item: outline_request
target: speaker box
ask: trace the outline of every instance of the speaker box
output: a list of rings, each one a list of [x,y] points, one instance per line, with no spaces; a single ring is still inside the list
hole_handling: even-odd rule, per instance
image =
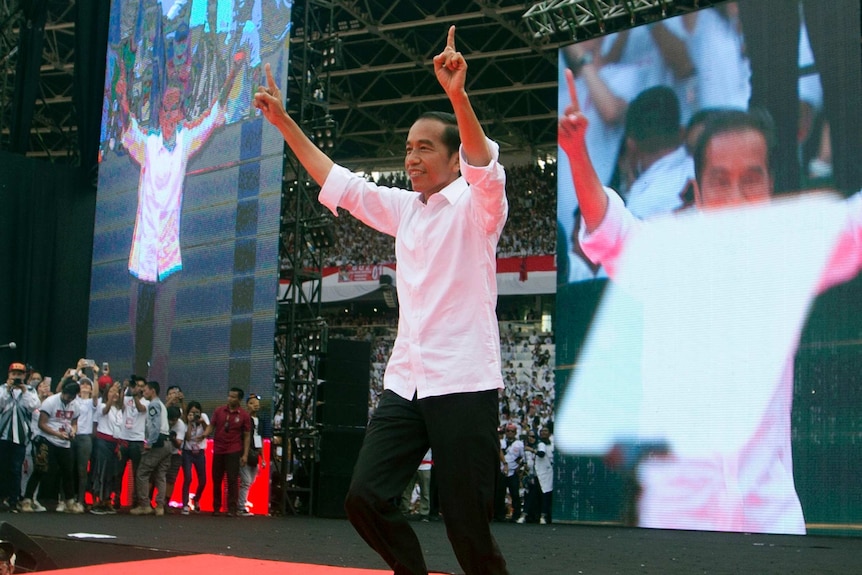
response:
[[[369,342],[340,339],[329,339],[327,353],[322,360],[319,374],[323,381],[318,387],[318,405],[317,422],[325,426],[364,427],[367,422],[371,364],[370,360],[371,346]]]
[[[315,482],[313,511],[316,516],[328,518],[345,518],[344,502],[349,486],[352,474],[365,434],[365,428],[349,427],[325,427],[321,430],[320,443],[320,460],[315,468],[317,477]]]
[[[7,542],[12,545],[16,558],[16,572],[30,572],[54,570],[58,568],[56,564],[42,548],[34,541],[24,533],[8,523],[2,522],[0,525],[0,540]]]

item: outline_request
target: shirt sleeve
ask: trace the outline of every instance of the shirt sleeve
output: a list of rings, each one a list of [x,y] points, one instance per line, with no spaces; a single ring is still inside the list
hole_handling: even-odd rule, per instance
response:
[[[641,226],[642,222],[633,216],[626,208],[618,194],[605,186],[604,190],[608,197],[607,211],[604,218],[598,227],[590,233],[586,233],[586,226],[582,218],[579,236],[579,240],[584,254],[593,262],[604,266],[609,276],[613,278],[616,272],[616,265],[630,234]]]
[[[824,291],[830,287],[849,280],[856,276],[862,268],[862,192],[859,192],[846,201],[846,221],[821,281],[819,291]]]
[[[405,202],[416,200],[417,193],[399,189],[379,186],[338,165],[334,165],[320,191],[318,198],[321,204],[326,207],[337,217],[339,207],[347,210],[355,217],[367,225],[381,232],[392,236],[396,234]]]
[[[508,204],[505,192],[506,176],[504,168],[499,162],[499,144],[487,138],[487,142],[491,155],[491,160],[487,166],[473,166],[468,163],[463,153],[463,147],[459,150],[461,174],[471,187],[471,195],[475,216],[482,227],[486,232],[500,234],[506,221],[508,212]]]

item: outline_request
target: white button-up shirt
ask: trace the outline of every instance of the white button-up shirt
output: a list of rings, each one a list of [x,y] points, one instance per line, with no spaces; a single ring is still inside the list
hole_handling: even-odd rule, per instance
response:
[[[737,452],[697,458],[682,457],[672,454],[664,457],[650,458],[640,464],[638,474],[642,492],[638,503],[640,525],[644,527],[798,534],[805,534],[803,512],[794,486],[791,438],[791,415],[795,348],[789,355],[775,391],[749,439]],[[617,263],[627,243],[648,224],[636,219],[625,207],[617,194],[605,187],[609,200],[607,213],[598,228],[589,235],[583,222],[580,237],[583,250],[591,260],[603,262],[611,278],[615,276]],[[846,203],[846,222],[820,278],[817,292],[853,278],[862,267],[862,195],[858,194]]]
[[[421,193],[378,186],[338,165],[333,168],[319,194],[319,201],[337,215],[336,207],[341,207],[374,229],[396,237],[396,284],[400,308],[397,338],[384,376],[384,387],[407,399],[502,388],[499,334],[495,310],[497,297],[496,272],[496,246],[507,217],[508,205],[505,195],[505,171],[498,161],[499,147],[489,140],[493,160],[485,167],[469,166],[462,153],[460,160],[462,176],[423,203]]]

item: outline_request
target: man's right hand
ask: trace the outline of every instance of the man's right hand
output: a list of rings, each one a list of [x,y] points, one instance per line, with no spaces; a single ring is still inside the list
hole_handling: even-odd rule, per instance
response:
[[[565,72],[567,82],[571,101],[570,105],[565,108],[563,116],[559,119],[559,144],[570,158],[584,152],[585,148],[585,136],[588,123],[587,119],[580,111],[575,84],[574,76],[571,70],[567,68]]]
[[[275,125],[286,115],[281,92],[276,83],[273,77],[270,64],[266,63],[264,68],[266,75],[267,85],[258,87],[257,92],[254,97],[254,106],[261,111],[268,121]]]

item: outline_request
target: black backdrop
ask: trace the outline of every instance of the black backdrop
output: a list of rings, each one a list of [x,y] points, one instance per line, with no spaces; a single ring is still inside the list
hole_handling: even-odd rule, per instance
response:
[[[5,362],[3,369],[12,361],[24,361],[56,379],[85,354],[86,344],[90,272],[95,206],[95,189],[81,183],[79,168],[56,165],[7,153],[0,153],[0,264],[2,275],[0,282],[0,343],[16,341],[17,350],[0,349],[0,361]]]
[[[50,376],[58,377],[79,358],[85,355],[96,191],[95,184],[110,0],[76,2],[75,94],[74,98],[78,128],[80,167],[60,165],[0,152],[0,288],[0,343],[16,341],[17,350],[0,349],[0,362],[25,361]],[[19,127],[22,133],[29,132],[34,98],[26,97],[16,101],[16,114],[28,125]],[[39,79],[34,73],[21,74],[15,93],[32,95]],[[21,37],[19,51],[23,58],[32,54],[42,41],[31,36]],[[33,12],[44,12],[47,3],[33,3]],[[38,22],[40,13],[28,15]],[[40,61],[40,56],[26,59]]]

